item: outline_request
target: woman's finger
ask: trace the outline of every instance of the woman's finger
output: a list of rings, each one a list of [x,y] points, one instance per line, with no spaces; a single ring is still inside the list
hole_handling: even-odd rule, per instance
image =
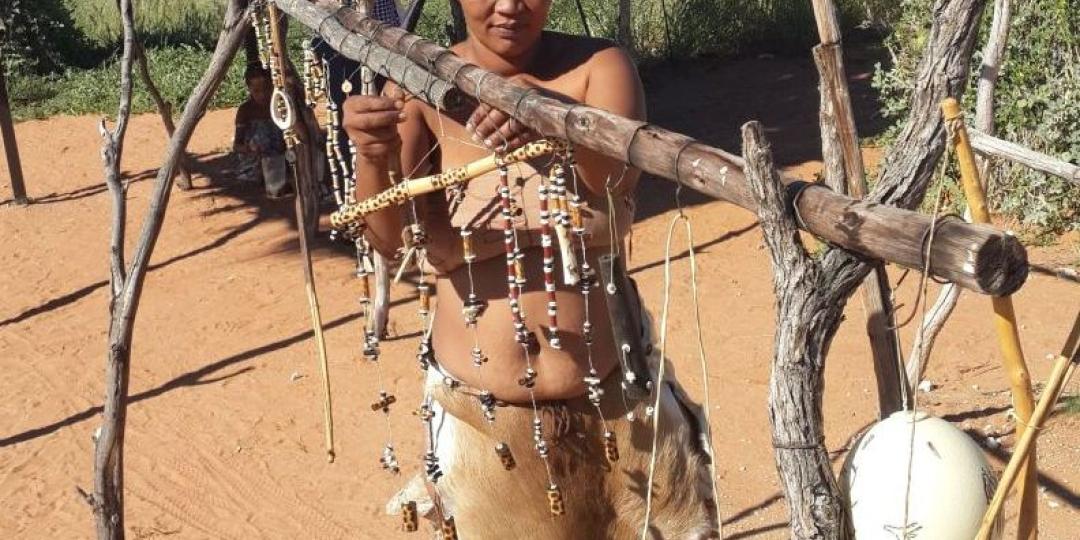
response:
[[[380,96],[353,95],[347,98],[343,104],[343,109],[346,114],[357,113],[375,112],[396,110],[401,111],[404,106],[404,101]]]
[[[394,109],[375,112],[368,112],[349,114],[345,115],[343,122],[343,126],[347,129],[362,131],[366,131],[396,126],[399,123],[403,122],[405,118],[405,113]]]

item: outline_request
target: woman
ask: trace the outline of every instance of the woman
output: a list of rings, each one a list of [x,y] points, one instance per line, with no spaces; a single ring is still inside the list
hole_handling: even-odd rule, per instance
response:
[[[544,324],[548,298],[543,285],[537,189],[549,160],[512,167],[515,230],[522,250],[527,283],[519,301],[530,338],[523,346],[514,331],[507,289],[498,173],[474,179],[461,191],[435,194],[417,202],[427,235],[426,264],[435,271],[437,303],[431,337],[435,363],[429,370],[429,391],[435,398],[438,464],[445,475],[437,482],[440,515],[453,518],[462,538],[625,538],[639,535],[644,519],[651,424],[644,421],[645,399],[621,399],[619,360],[601,293],[594,291],[588,304],[579,289],[556,281],[560,347],[553,346]],[[638,120],[645,117],[643,91],[634,65],[625,52],[607,42],[543,31],[552,0],[461,0],[469,37],[451,49],[466,61],[569,102],[579,102]],[[353,96],[344,104],[344,126],[357,147],[357,198],[372,196],[388,187],[390,157],[400,151],[402,170],[409,178],[445,170],[539,138],[504,113],[481,104],[466,118],[451,118],[416,100],[402,100],[391,87],[383,97]],[[706,538],[716,529],[709,498],[707,460],[696,420],[676,397],[677,389],[666,384],[650,529],[664,538]],[[586,201],[587,262],[596,269],[598,256],[619,248],[632,221],[633,193],[639,174],[622,163],[579,147],[575,149],[579,195]],[[391,257],[400,248],[406,210],[395,207],[367,217],[366,237],[377,250]],[[546,466],[536,455],[532,430],[534,397],[538,402],[544,441],[549,450]],[[461,314],[471,290],[486,304],[473,332]],[[586,395],[589,375],[603,381],[602,419]],[[553,519],[545,489],[557,484],[567,514]],[[469,229],[477,257],[469,269],[464,261],[460,229]],[[493,448],[500,443],[511,449],[519,466],[506,472]],[[621,455],[619,461],[607,461],[601,435],[610,431]],[[476,399],[490,394],[500,403],[490,423]],[[580,330],[587,319],[593,326],[591,352]],[[472,357],[475,344],[489,360],[477,367]],[[535,367],[535,379],[527,386],[523,373]]]

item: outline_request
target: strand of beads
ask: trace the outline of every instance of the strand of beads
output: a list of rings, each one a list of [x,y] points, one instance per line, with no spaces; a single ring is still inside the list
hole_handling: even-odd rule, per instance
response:
[[[471,330],[474,344],[471,353],[472,363],[478,372],[482,390],[479,399],[481,409],[485,419],[489,424],[495,421],[495,405],[496,401],[492,393],[486,389],[483,383],[483,367],[488,359],[481,349],[479,342],[478,320],[480,315],[486,307],[486,302],[480,299],[476,293],[473,271],[473,264],[476,260],[476,254],[473,248],[472,239],[472,231],[465,227],[461,227],[459,233],[462,241],[463,257],[466,266],[469,283],[469,292],[464,302],[462,311],[466,327]]]
[[[578,185],[572,147],[568,147],[565,153],[564,160],[574,179],[573,184],[574,193],[569,210],[565,214],[569,222],[571,232],[574,236],[580,248],[581,258],[580,278],[578,284],[583,299],[585,316],[582,326],[582,335],[585,346],[588,365],[588,374],[583,380],[587,388],[587,397],[598,413],[603,430],[603,444],[605,455],[609,462],[613,463],[619,460],[619,454],[616,435],[610,429],[600,406],[604,391],[601,387],[601,380],[594,364],[593,351],[593,330],[590,315],[590,294],[597,284],[596,271],[588,264],[587,249],[585,239],[586,232],[582,215],[583,202],[578,192]],[[554,172],[557,182],[565,188],[565,169],[558,165]]]
[[[255,9],[251,11],[250,20],[257,45],[259,58],[261,66],[265,70],[269,69],[268,23],[264,9]]]
[[[558,332],[556,289],[554,273],[555,260],[548,200],[549,190],[546,182],[541,181],[538,189],[539,193],[539,214],[541,230],[541,242],[543,253],[543,269],[545,288],[547,295],[547,309],[549,333],[548,337],[550,346],[555,349],[561,349],[561,343]]]
[[[524,255],[519,246],[513,221],[511,194],[509,184],[509,171],[505,164],[499,160],[498,172],[500,181],[499,190],[501,213],[504,223],[504,244],[506,255],[508,290],[508,299],[511,311],[515,333],[515,338],[522,347],[526,360],[525,374],[517,383],[526,388],[529,394],[533,413],[533,437],[536,450],[544,465],[548,478],[547,494],[552,515],[559,516],[565,513],[561,490],[554,480],[549,461],[549,447],[543,436],[543,425],[539,413],[534,390],[537,374],[532,362],[530,347],[529,333],[525,324],[525,316],[520,304],[520,296],[524,289],[526,282],[523,270]],[[502,450],[497,446],[497,452]]]

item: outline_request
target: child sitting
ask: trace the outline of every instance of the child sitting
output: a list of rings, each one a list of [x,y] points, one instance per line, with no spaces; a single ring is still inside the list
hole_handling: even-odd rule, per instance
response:
[[[237,156],[240,164],[238,178],[243,181],[260,182],[260,175],[267,197],[274,199],[285,197],[293,192],[288,179],[288,171],[285,155],[285,146],[282,132],[273,122],[270,116],[270,102],[272,87],[269,73],[257,64],[251,64],[245,71],[245,82],[249,95],[248,99],[239,106],[235,119],[235,132],[233,146],[233,151]]]

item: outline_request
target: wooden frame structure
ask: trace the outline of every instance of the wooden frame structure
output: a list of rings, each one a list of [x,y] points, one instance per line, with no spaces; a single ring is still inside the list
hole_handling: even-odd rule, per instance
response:
[[[758,208],[745,179],[742,158],[674,132],[643,122],[638,122],[591,107],[559,101],[461,60],[446,48],[400,29],[389,27],[330,0],[272,0],[287,14],[320,34],[333,21],[370,43],[407,59],[470,96],[518,118],[525,125],[544,136],[563,139],[624,162],[665,179],[681,183],[704,194],[727,201],[754,212]],[[826,241],[876,260],[882,260],[911,268],[923,268],[925,241],[933,224],[928,216],[868,201],[859,201],[817,185],[786,179],[788,200],[801,218],[801,227]],[[1026,251],[1017,239],[987,226],[951,222],[938,224],[935,241],[929,248],[929,273],[981,294],[1004,295],[1018,290],[1028,274]]]

